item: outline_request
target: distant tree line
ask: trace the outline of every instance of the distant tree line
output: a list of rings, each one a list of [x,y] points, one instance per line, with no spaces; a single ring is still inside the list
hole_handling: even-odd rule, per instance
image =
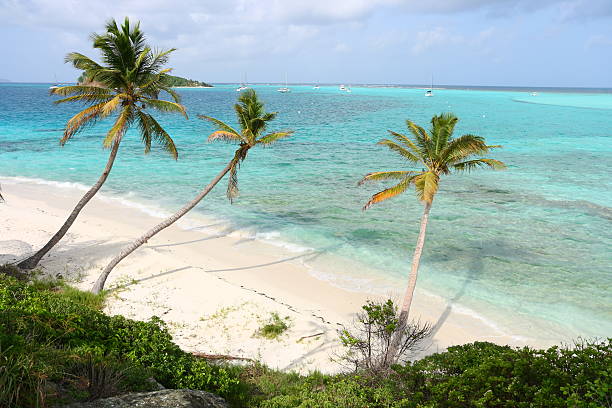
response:
[[[167,75],[167,73],[164,77],[164,81],[167,86],[174,87],[213,87],[209,84],[204,82],[185,78],[177,76]],[[86,84],[90,82],[86,79],[85,72],[78,77],[77,82],[80,84]]]

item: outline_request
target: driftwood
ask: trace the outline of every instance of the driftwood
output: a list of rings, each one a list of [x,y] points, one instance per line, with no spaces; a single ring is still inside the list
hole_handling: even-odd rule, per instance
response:
[[[297,341],[297,342],[301,342],[303,340],[308,338],[320,336],[325,334],[325,332],[322,332],[318,333],[311,335],[300,337]]]

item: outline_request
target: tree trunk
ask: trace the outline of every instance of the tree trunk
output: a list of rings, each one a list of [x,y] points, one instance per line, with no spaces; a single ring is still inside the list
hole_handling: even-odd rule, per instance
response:
[[[420,229],[413,257],[411,270],[407,287],[404,296],[399,318],[400,323],[404,324],[408,319],[414,291],[416,285],[421,256],[424,244],[430,209],[431,209],[432,202],[426,202],[420,225]]]
[[[413,257],[410,275],[409,276],[408,285],[405,292],[398,320],[398,328],[389,352],[392,361],[395,362],[399,357],[398,353],[400,349],[402,338],[402,333],[408,322],[409,313],[417,280],[420,260],[424,244],[427,226],[428,222],[428,218],[432,203],[430,202],[426,202],[421,220],[419,233]]]
[[[68,218],[62,226],[48,242],[46,245],[37,252],[31,256],[17,264],[19,268],[27,270],[35,268],[43,256],[49,252],[63,237],[76,219],[82,209],[99,190],[106,180],[113,166],[118,150],[121,139],[121,137],[114,142],[105,168],[98,180],[84,195],[77,204]]]
[[[109,262],[100,275],[93,287],[92,292],[96,294],[100,293],[104,288],[105,283],[110,273],[117,264],[145,243],[156,234],[174,223],[188,212],[200,202],[218,183],[229,171],[234,164],[234,158],[195,198],[174,214],[152,228],[132,243],[124,247],[118,255]]]

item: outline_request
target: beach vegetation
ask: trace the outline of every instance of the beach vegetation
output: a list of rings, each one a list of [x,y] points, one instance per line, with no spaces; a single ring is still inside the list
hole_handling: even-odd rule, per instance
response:
[[[374,375],[389,375],[391,363],[407,363],[419,351],[423,351],[422,344],[431,335],[431,325],[418,322],[411,322],[404,325],[400,324],[396,306],[392,300],[382,301],[368,301],[366,305],[362,306],[362,311],[356,315],[354,327],[350,329],[341,329],[340,334],[340,340],[346,349],[346,353],[340,356],[356,372],[365,372]],[[398,351],[393,350],[392,344],[395,338],[400,338]]]
[[[341,374],[327,375],[316,372],[305,375],[271,369],[259,363],[244,366],[215,363],[183,351],[174,343],[164,323],[158,317],[146,322],[130,320],[122,316],[107,316],[82,297],[70,296],[47,285],[34,285],[0,273],[0,406],[10,408],[59,406],[76,401],[84,401],[124,392],[155,390],[157,382],[167,388],[185,388],[205,390],[222,396],[234,407],[368,407],[372,408],[479,407],[609,407],[612,358],[612,339],[580,341],[570,346],[540,350],[527,347],[515,348],[482,342],[456,346],[413,362],[392,365],[386,375],[374,375],[362,369]]]
[[[264,338],[269,339],[275,339],[277,338],[289,329],[289,317],[281,318],[277,312],[272,312],[267,322],[257,331],[257,335]]]
[[[48,285],[34,285],[0,274],[0,385],[1,407],[25,407],[44,406],[94,398],[101,389],[106,396],[114,388],[116,393],[151,389],[150,376],[168,388],[188,388],[205,390],[217,393],[234,402],[233,395],[241,396],[240,385],[235,367],[215,366],[182,350],[172,342],[164,323],[158,317],[146,322],[129,320],[121,316],[108,316],[92,305],[88,293],[77,296],[69,292],[55,290]]]
[[[413,256],[408,282],[399,312],[399,325],[407,325],[415,287],[417,282],[420,260],[424,245],[429,214],[442,177],[455,173],[469,172],[481,167],[497,170],[505,168],[505,164],[498,160],[482,156],[501,146],[488,145],[483,137],[471,134],[453,137],[455,127],[459,120],[453,113],[444,113],[432,117],[430,131],[409,120],[405,121],[410,135],[403,134],[389,130],[391,139],[384,139],[378,142],[400,156],[409,163],[410,168],[402,170],[372,172],[363,177],[359,184],[375,181],[394,181],[394,185],[373,195],[363,208],[365,210],[376,204],[397,196],[407,191],[413,185],[418,199],[424,206],[418,237]],[[401,338],[393,339],[391,352],[398,356]]]
[[[199,114],[198,118],[211,122],[218,130],[209,135],[208,142],[215,142],[219,141],[238,144],[238,148],[227,164],[201,192],[175,213],[147,231],[140,237],[123,248],[117,256],[113,258],[103,270],[91,291],[97,293],[102,290],[109,275],[116,265],[158,233],[176,222],[193,208],[229,173],[229,178],[227,190],[227,196],[231,203],[238,195],[238,170],[241,163],[245,160],[250,149],[256,146],[270,146],[278,141],[291,135],[293,131],[287,130],[267,132],[269,123],[276,118],[278,112],[266,112],[264,104],[253,89],[248,89],[240,94],[238,101],[234,106],[235,111],[240,130],[235,130],[232,126],[212,117]]]
[[[170,136],[151,114],[151,110],[166,113],[178,113],[187,117],[185,107],[181,105],[179,95],[165,83],[165,77],[170,69],[164,68],[173,49],[162,51],[153,50],[146,42],[144,34],[140,29],[139,23],[132,24],[127,17],[120,27],[115,20],[110,20],[106,25],[106,33],[92,35],[93,47],[101,53],[100,63],[78,52],[69,53],[64,60],[83,73],[92,83],[85,85],[72,85],[51,88],[51,93],[62,98],[55,101],[56,104],[75,103],[87,106],[67,121],[60,143],[62,146],[78,133],[104,119],[113,118],[112,124],[103,139],[103,147],[111,150],[103,172],[97,181],[79,201],[62,226],[41,249],[18,264],[21,269],[33,269],[39,262],[64,236],[84,207],[104,184],[113,166],[121,141],[130,127],[136,126],[144,143],[145,153],[150,151],[153,143],[157,143],[174,158],[178,158],[178,152],[174,142]],[[158,99],[161,92],[168,94],[171,100]]]

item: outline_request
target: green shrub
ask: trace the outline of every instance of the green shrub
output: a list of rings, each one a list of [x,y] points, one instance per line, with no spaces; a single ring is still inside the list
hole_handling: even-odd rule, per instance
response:
[[[341,342],[346,349],[346,354],[340,357],[357,371],[364,370],[373,375],[387,375],[391,366],[396,363],[407,363],[415,352],[421,350],[420,345],[431,333],[431,325],[417,322],[407,322],[401,325],[398,314],[398,309],[392,300],[374,302],[369,300],[362,308],[362,312],[358,313],[353,326],[351,330],[344,329],[339,332]]]
[[[49,283],[31,285],[0,273],[0,408],[42,407],[89,399],[126,391],[144,391],[152,388],[147,379],[152,376],[165,387],[201,389],[221,395],[237,407],[423,408],[428,407],[568,407],[590,408],[611,406],[609,387],[612,375],[611,341],[580,342],[569,348],[552,347],[547,350],[518,349],[481,342],[452,347],[445,352],[432,355],[415,362],[393,366],[390,376],[373,376],[368,370],[339,375],[283,373],[257,364],[245,367],[214,365],[183,351],[174,343],[163,322],[155,317],[149,322],[132,321],[121,316],[108,316],[99,311],[100,303],[86,295]]]
[[[48,362],[44,359],[37,359],[33,352],[47,348],[85,358],[90,355],[101,356],[114,364],[122,361],[146,369],[166,388],[189,388],[206,390],[234,400],[241,399],[240,386],[235,369],[211,365],[181,350],[172,340],[162,321],[155,318],[148,322],[133,321],[120,316],[108,316],[97,310],[99,306],[98,300],[74,289],[68,290],[62,287],[59,291],[53,288],[29,285],[6,276],[0,276],[0,345],[3,350],[11,347],[11,362],[18,356],[32,354],[35,363]],[[51,381],[62,380],[49,373],[45,376]],[[65,364],[74,364],[65,360]]]

